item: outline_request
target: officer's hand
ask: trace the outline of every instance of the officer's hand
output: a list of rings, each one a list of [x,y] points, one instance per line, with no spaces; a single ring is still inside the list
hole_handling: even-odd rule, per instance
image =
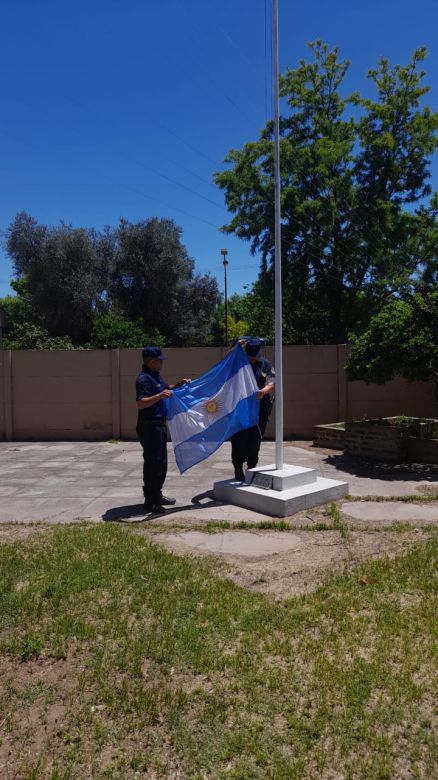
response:
[[[256,398],[257,400],[261,400],[265,394],[263,390],[260,390],[256,392]]]
[[[160,397],[163,398],[167,398],[171,396],[172,395],[172,391],[169,389],[163,389],[160,394]]]
[[[183,386],[185,384],[189,384],[191,383],[191,379],[189,378],[185,378],[180,380],[173,386],[176,388]]]

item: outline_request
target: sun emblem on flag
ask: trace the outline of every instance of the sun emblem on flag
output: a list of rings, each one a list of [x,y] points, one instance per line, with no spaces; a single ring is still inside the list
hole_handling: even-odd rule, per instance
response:
[[[211,399],[205,404],[205,408],[206,412],[210,415],[214,415],[219,409],[219,404],[217,400],[213,398],[214,399]]]

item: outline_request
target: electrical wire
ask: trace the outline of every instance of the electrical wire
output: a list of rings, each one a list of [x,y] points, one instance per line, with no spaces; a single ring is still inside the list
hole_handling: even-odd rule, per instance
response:
[[[218,229],[218,226],[208,221],[177,207],[174,207],[167,203],[145,193],[138,189],[123,184],[116,179],[112,178],[111,180],[119,186],[132,191],[147,199],[154,200],[159,203],[195,219]],[[159,176],[165,179],[176,186],[180,187],[205,200],[216,207],[227,210],[224,206],[221,206],[205,196],[191,188],[183,184],[138,160],[132,161]],[[217,165],[216,161],[192,145],[188,143],[184,139],[163,123],[158,121],[150,115],[146,114],[148,119],[159,127],[175,137],[179,142],[183,144],[192,151]],[[219,25],[218,27],[226,39],[247,63],[250,64],[241,51],[236,43],[223,27]],[[267,68],[267,0],[265,0],[265,68]],[[282,235],[296,238],[296,232],[290,227],[282,224]],[[318,197],[320,197],[320,193],[314,185],[310,185],[307,181],[307,188]],[[237,110],[242,111],[241,107],[225,93],[225,97]],[[321,255],[307,251],[308,256],[314,260],[321,260]],[[300,227],[306,227],[306,221],[295,218],[294,223]],[[321,269],[313,268],[313,273],[322,273],[326,278],[329,274]],[[381,242],[381,237],[375,232],[376,240],[374,244],[371,241],[371,246],[377,246],[377,241]],[[338,249],[337,254],[346,259],[350,259],[342,250]],[[192,175],[196,176],[198,175],[188,168],[184,169]],[[265,110],[267,114],[267,94],[265,94]],[[273,203],[273,199],[267,196],[267,203]],[[355,208],[361,212],[363,208],[364,205]],[[367,236],[369,239],[372,234],[368,232]],[[271,59],[272,57],[272,39],[271,41]],[[304,167],[300,170],[304,173]],[[357,193],[355,197],[359,197]]]
[[[201,217],[195,215],[184,209],[172,205],[154,196],[148,194],[137,188],[130,185],[125,185],[117,179],[101,173],[98,169],[94,168],[99,174],[104,176],[107,180],[126,190],[130,191],[146,199],[154,201],[172,210],[183,214],[191,218],[215,228],[215,229],[220,230],[219,226]],[[314,274],[319,274],[327,278],[332,278],[339,282],[339,277],[321,269],[318,269],[314,266],[312,270]],[[195,194],[216,205],[209,199],[182,185],[168,177],[164,175],[162,176],[178,186],[182,186]],[[282,235],[286,235],[295,238],[296,234],[291,228],[287,228],[286,225],[282,225]],[[321,257],[307,248],[307,255],[311,260],[320,261]],[[58,156],[65,157],[62,153],[56,152],[40,147],[43,152]],[[294,224],[302,227],[306,225],[303,220],[295,219]],[[337,254],[348,260],[348,256],[338,249]],[[27,140],[26,143],[31,148],[38,148]],[[47,115],[47,112],[35,108],[42,113]],[[57,120],[60,124],[65,125],[60,119]],[[267,202],[271,201],[273,204],[273,199],[267,198]],[[137,164],[142,164],[145,168],[149,167],[136,161]],[[50,119],[55,118],[48,114]],[[71,124],[67,127],[71,130]],[[5,128],[0,128],[4,132]],[[253,267],[252,264],[247,267]],[[72,128],[78,132],[76,128]]]
[[[208,225],[220,231],[221,227],[201,217],[195,215],[185,210],[168,203],[158,198],[154,195],[150,195],[137,188],[125,184],[114,177],[104,173],[94,166],[89,166],[89,170],[94,170],[98,175],[121,188],[134,193],[146,199],[151,200],[172,210],[183,214],[193,219]],[[66,159],[62,153],[46,148],[42,146],[38,146],[28,141],[28,139],[22,139],[22,142],[26,144],[29,148],[39,151],[49,155]],[[4,135],[10,135],[4,127],[0,126],[0,132]],[[17,138],[16,133],[14,133],[14,140]],[[67,163],[72,164],[68,159]]]
[[[268,28],[267,20],[268,18],[272,20],[271,14],[267,14],[267,6],[268,0],[264,0],[265,22],[265,73],[267,70],[267,26]],[[360,194],[356,192],[356,203],[355,210],[370,211],[368,206]],[[238,46],[228,34],[226,30],[221,25],[217,25],[217,27],[228,41],[232,41],[234,46],[244,59],[243,55]],[[381,236],[372,228],[367,231],[367,236],[375,235],[374,236],[376,240],[373,246],[375,247],[381,240]],[[317,195],[317,197],[320,197],[320,192],[307,183],[307,187]],[[272,35],[269,36],[270,44],[270,64],[272,64]],[[265,95],[265,110],[267,114],[267,95]],[[267,84],[267,78],[265,81],[265,89]],[[304,167],[300,170],[304,173]],[[274,203],[273,198],[270,202]],[[358,209],[358,203],[360,204]]]
[[[174,166],[179,168],[199,180],[207,186],[213,189],[217,192],[217,185],[213,184],[211,180],[206,179],[193,170],[184,165],[179,161],[174,160],[161,152],[161,158]],[[85,105],[70,95],[63,94],[62,97],[74,106],[78,107],[83,111],[104,124],[106,124],[107,120],[93,109]],[[205,157],[204,153],[191,145],[187,145],[191,151],[195,151],[200,156]],[[164,127],[169,134],[174,134],[172,130],[160,122],[160,129]],[[157,124],[154,118],[148,115],[148,121]],[[186,141],[178,136],[176,136],[180,142],[187,146]],[[214,166],[219,165],[220,164],[213,160]],[[210,161],[211,158],[205,158]]]
[[[190,192],[195,195],[195,196],[205,200],[207,202],[222,210],[227,211],[227,209],[219,204],[216,203],[206,196],[191,188],[184,184],[183,184],[153,168],[140,161],[129,158],[125,155],[123,155],[124,157],[137,165],[140,165],[146,169],[175,185]],[[32,110],[38,111],[49,116],[52,121],[54,120],[72,130],[72,125],[64,123],[57,117],[53,115],[51,116],[48,112],[36,107],[31,105]],[[310,192],[316,195],[316,197],[320,197],[320,193],[315,186],[308,183],[307,181],[306,185]],[[169,132],[175,135],[181,141],[185,143],[184,139],[182,139],[171,130],[161,123],[157,123],[152,117],[150,117],[151,121],[153,120],[159,126],[165,128]],[[302,227],[305,226],[304,220],[295,219],[295,223]],[[192,150],[204,156],[202,152],[191,145],[188,145]],[[347,259],[347,255],[344,254],[342,250],[338,249],[338,254],[346,259]],[[274,204],[274,199],[267,195],[266,201]],[[381,237],[375,232],[376,239],[376,243],[373,245],[376,246],[378,240],[380,243]],[[81,131],[73,127],[74,130],[80,134],[81,134]],[[358,210],[357,206],[356,206],[356,210],[361,211],[360,205]],[[289,228],[288,234],[293,235]],[[188,212],[185,212],[180,209],[181,212],[188,214]],[[304,172],[304,168],[301,168],[301,172]],[[266,8],[266,4],[267,0],[265,0],[265,10]],[[225,35],[227,32],[222,29]],[[371,232],[367,235],[370,236]],[[265,20],[266,22],[266,15]],[[266,39],[266,32],[265,37]]]
[[[187,185],[183,184],[163,173],[157,169],[133,157],[129,156],[124,153],[120,153],[120,158],[141,167],[158,176],[178,187],[181,188],[202,199],[219,209],[226,212],[227,210],[224,205],[219,204],[201,193],[195,190]],[[59,119],[56,115],[44,109],[35,106],[25,101],[17,101],[28,108],[45,116],[52,122],[54,121],[69,130],[72,130],[82,137],[82,131],[70,123],[68,124]],[[111,151],[110,147],[107,148]]]

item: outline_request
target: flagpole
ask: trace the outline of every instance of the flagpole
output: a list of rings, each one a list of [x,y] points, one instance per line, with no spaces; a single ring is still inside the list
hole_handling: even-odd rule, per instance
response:
[[[278,40],[278,0],[273,0],[273,69],[274,91],[274,168],[275,190],[275,368],[276,372],[275,395],[275,445],[276,469],[280,471],[283,467],[283,383],[282,360],[282,290],[281,267],[281,216],[280,193],[280,144],[279,121],[279,63]]]

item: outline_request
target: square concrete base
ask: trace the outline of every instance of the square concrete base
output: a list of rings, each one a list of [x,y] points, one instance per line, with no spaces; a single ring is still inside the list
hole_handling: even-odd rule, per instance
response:
[[[348,483],[324,478],[317,476],[316,470],[293,466],[286,466],[280,471],[271,466],[248,470],[244,482],[238,482],[234,480],[227,480],[214,483],[214,498],[235,505],[247,508],[274,517],[287,517],[299,511],[340,499],[349,493]],[[260,473],[272,476],[272,488],[257,487],[251,484],[255,473]]]
[[[253,468],[247,470],[244,481],[245,485],[251,485],[254,479],[257,474],[262,474],[271,478],[272,485],[272,489],[276,491],[281,491],[298,486],[315,482],[317,478],[317,473],[315,469],[300,466],[288,465],[284,465],[281,470],[277,470],[275,464],[270,464],[266,466]]]

